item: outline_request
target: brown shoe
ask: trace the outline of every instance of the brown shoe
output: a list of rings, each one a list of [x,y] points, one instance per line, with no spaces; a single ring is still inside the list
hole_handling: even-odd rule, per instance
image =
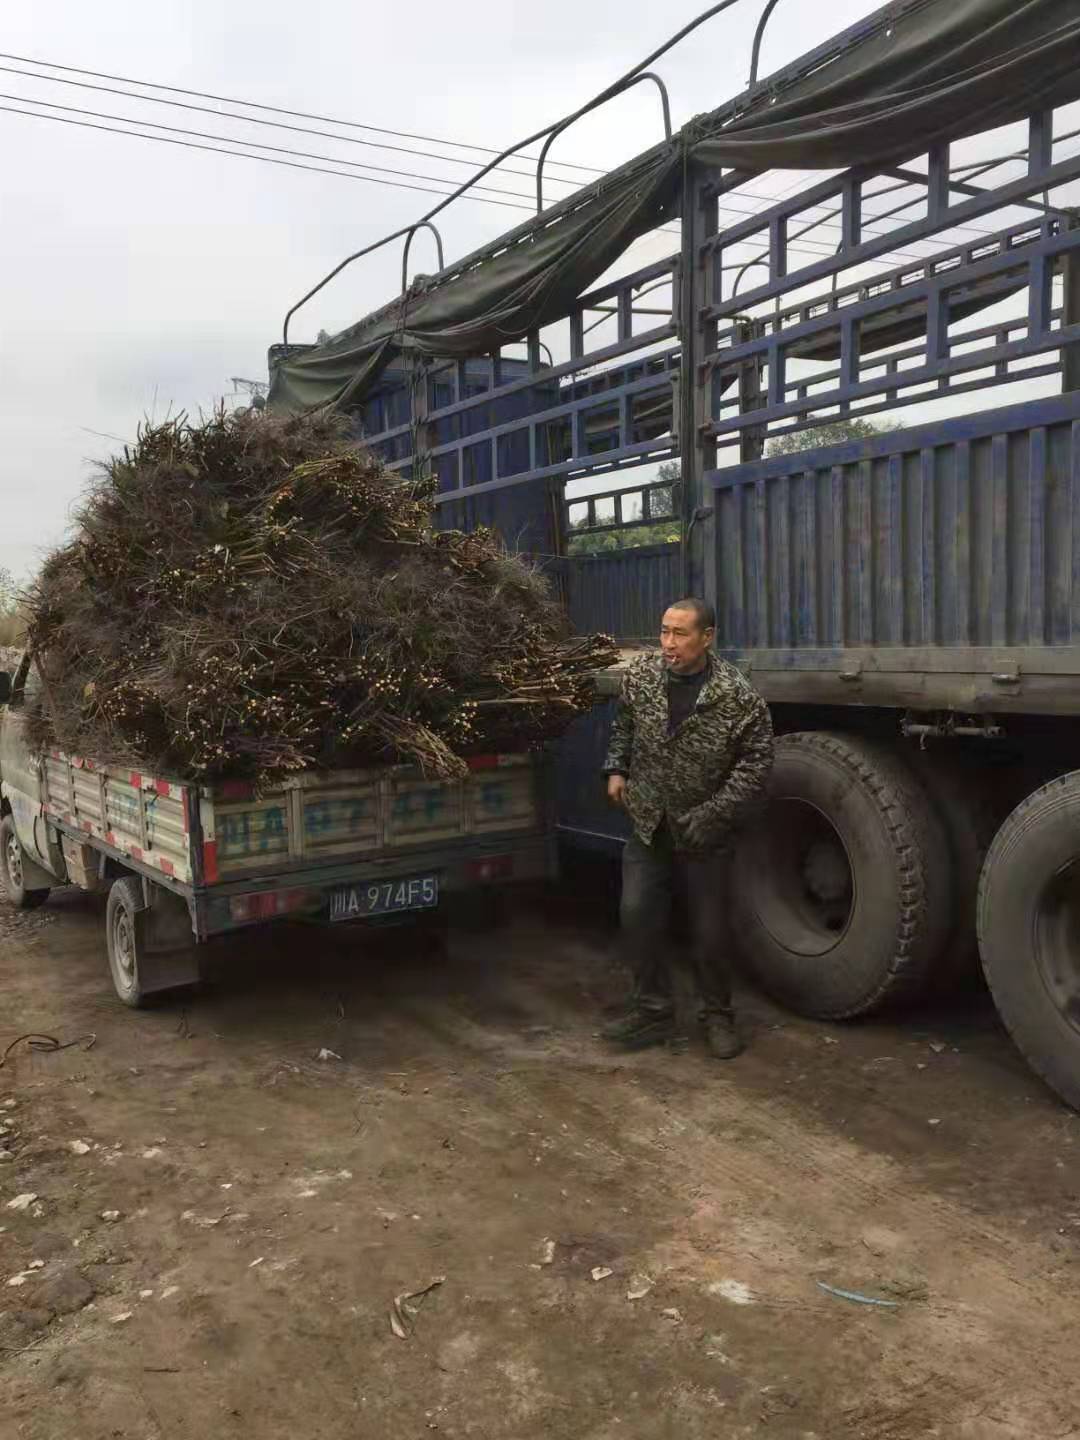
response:
[[[706,1047],[714,1058],[726,1060],[737,1057],[745,1049],[744,1044],[735,1026],[734,1021],[720,1017],[711,1017],[706,1021],[705,1032]]]

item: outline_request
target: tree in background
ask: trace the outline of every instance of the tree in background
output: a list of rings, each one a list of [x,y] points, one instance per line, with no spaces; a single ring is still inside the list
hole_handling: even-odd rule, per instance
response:
[[[22,619],[19,608],[17,587],[11,573],[6,569],[0,566],[0,646],[11,646],[17,644],[22,634]]]
[[[674,513],[672,519],[658,521],[654,524],[625,527],[596,533],[574,534],[588,524],[587,519],[571,524],[567,554],[574,555],[604,552],[677,542],[679,538],[680,522]],[[680,467],[678,461],[668,461],[658,467],[655,483],[670,483],[673,487],[672,511],[678,510],[676,486],[680,478]],[[634,486],[627,486],[631,492]]]
[[[782,435],[770,440],[766,447],[766,454],[769,458],[800,453],[809,450],[866,438],[894,431],[903,427],[894,423],[877,423],[857,418],[849,418],[830,422],[816,427]]]

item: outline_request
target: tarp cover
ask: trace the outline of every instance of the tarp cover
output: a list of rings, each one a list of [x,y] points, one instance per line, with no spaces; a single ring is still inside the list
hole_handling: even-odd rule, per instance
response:
[[[273,372],[269,404],[287,410],[356,405],[387,363],[404,354],[458,358],[486,354],[566,315],[577,297],[610,267],[630,242],[677,213],[686,159],[753,173],[776,167],[804,169],[889,165],[916,155],[938,139],[960,139],[1080,97],[1080,3],[1076,0],[929,0],[923,8],[896,7],[896,21],[778,94],[773,104],[753,106],[733,121],[730,107],[692,120],[672,141],[596,186],[594,197],[478,267],[425,293],[410,294],[384,315],[362,322],[322,345],[281,360]]]

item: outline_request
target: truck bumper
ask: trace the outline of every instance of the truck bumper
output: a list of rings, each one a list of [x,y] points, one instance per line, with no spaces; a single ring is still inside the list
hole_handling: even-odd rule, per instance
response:
[[[285,874],[260,882],[251,878],[196,895],[196,928],[199,939],[285,918],[330,923],[332,897],[347,887],[405,882],[415,877],[437,877],[441,905],[443,898],[486,889],[502,889],[554,879],[558,869],[554,835],[541,835],[507,840],[473,841],[459,848],[384,857],[377,862],[341,867],[326,872]],[[395,918],[437,913],[439,906],[423,910],[394,912]],[[389,918],[382,915],[347,923],[362,924]]]

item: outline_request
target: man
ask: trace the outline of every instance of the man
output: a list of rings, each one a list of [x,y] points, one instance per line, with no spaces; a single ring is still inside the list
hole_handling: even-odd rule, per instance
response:
[[[763,794],[772,761],[772,732],[767,706],[735,668],[710,653],[715,631],[714,609],[693,597],[672,604],[662,617],[659,655],[648,653],[631,664],[624,678],[605,763],[609,800],[627,810],[635,830],[624,851],[621,922],[635,986],[628,1013],[604,1029],[606,1037],[631,1050],[665,1042],[673,1036],[675,1026],[669,936],[673,902],[679,882],[684,882],[695,971],[707,1043],[716,1058],[734,1058],[742,1049],[732,1010],[727,882],[730,844],[736,829]]]

